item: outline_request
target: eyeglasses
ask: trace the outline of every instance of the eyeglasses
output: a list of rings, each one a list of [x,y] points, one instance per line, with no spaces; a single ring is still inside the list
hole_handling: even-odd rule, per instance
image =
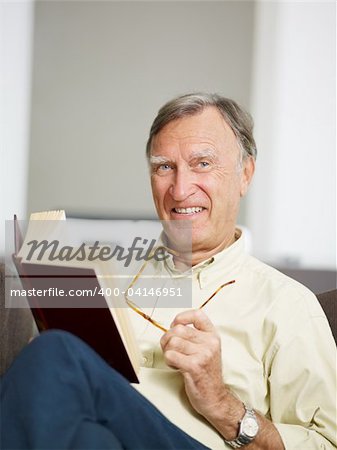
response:
[[[133,301],[128,298],[128,293],[135,284],[143,272],[149,261],[154,255],[159,250],[165,250],[171,254],[175,256],[180,256],[177,252],[164,246],[159,246],[153,250],[148,258],[142,266],[139,271],[133,279],[128,287],[126,288],[124,296],[126,302],[131,309],[146,320],[156,327],[164,332],[169,331],[165,327],[143,311],[142,311],[140,307],[136,305]],[[236,283],[234,279],[223,284],[216,289],[207,299],[203,304],[197,308],[201,309],[207,304],[225,287],[234,283]]]

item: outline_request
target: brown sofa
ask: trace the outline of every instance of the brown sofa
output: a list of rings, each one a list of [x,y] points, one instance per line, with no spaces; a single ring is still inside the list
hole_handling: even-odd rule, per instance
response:
[[[326,315],[329,322],[332,333],[336,343],[337,341],[337,291],[336,289],[317,295],[317,297]]]
[[[30,310],[22,308],[16,309],[5,308],[5,268],[4,264],[0,263],[0,343],[0,376],[8,368],[14,358],[27,343],[31,337],[33,332],[33,318]]]

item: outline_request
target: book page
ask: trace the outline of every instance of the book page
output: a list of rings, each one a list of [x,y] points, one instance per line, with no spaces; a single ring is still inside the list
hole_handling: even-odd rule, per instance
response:
[[[17,256],[25,259],[29,252],[30,248],[28,245],[29,242],[36,240],[40,242],[44,240],[48,240],[50,242],[56,239],[60,239],[64,222],[62,222],[66,220],[65,210],[57,210],[53,211],[50,211],[31,213],[26,234],[24,238],[23,245],[19,251]]]

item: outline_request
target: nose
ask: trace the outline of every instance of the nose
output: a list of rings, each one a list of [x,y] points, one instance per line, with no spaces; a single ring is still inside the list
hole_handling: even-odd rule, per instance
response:
[[[175,175],[172,181],[169,192],[172,197],[175,201],[180,202],[186,199],[192,195],[196,192],[196,187],[194,178],[194,174],[187,168],[180,168],[175,171]]]

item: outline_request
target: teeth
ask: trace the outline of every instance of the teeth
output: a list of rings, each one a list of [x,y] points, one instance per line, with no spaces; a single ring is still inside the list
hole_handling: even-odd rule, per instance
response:
[[[201,207],[191,207],[189,208],[174,208],[175,212],[176,212],[180,214],[189,214],[201,212],[204,209]]]

